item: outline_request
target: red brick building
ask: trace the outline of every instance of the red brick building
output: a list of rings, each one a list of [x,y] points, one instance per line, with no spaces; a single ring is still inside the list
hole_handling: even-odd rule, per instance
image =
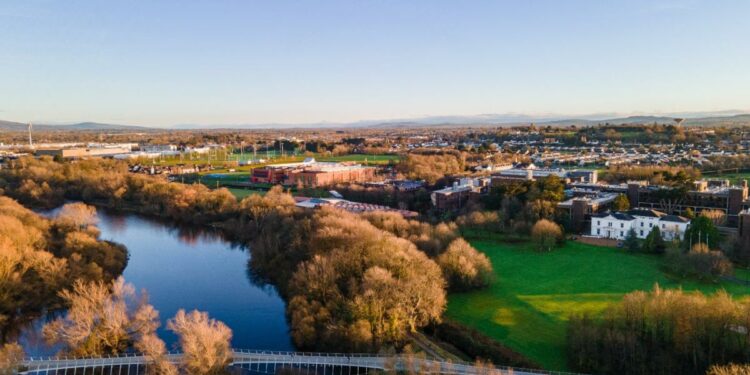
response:
[[[305,187],[316,187],[333,185],[338,183],[357,182],[366,182],[375,179],[375,168],[363,166],[359,164],[327,162],[317,162],[313,159],[308,159],[301,163],[295,163],[272,165],[254,169],[251,175],[251,182],[256,183],[264,183],[281,184],[291,186],[301,185]]]

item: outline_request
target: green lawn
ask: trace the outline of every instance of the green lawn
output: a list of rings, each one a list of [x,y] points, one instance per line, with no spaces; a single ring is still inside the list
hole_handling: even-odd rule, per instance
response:
[[[369,165],[380,165],[387,164],[392,161],[396,163],[399,159],[399,155],[393,154],[379,154],[375,155],[355,154],[349,154],[351,155],[335,156],[328,157],[322,156],[316,157],[317,160],[322,161],[333,161],[340,162],[349,161],[361,163]]]
[[[474,239],[470,243],[490,257],[497,277],[494,283],[487,289],[475,292],[450,295],[446,316],[479,330],[552,370],[567,370],[565,352],[566,321],[571,314],[583,313],[600,314],[610,303],[619,301],[625,293],[635,290],[650,290],[657,281],[663,287],[712,292],[723,287],[735,296],[743,296],[750,293],[750,288],[734,284],[711,285],[688,281],[680,283],[667,277],[659,268],[661,257],[639,254],[628,254],[618,249],[593,246],[569,241],[565,246],[550,253],[538,253],[532,250],[528,243],[512,244],[503,243],[498,240]]]
[[[239,166],[233,164],[240,159],[239,155],[232,155],[230,161],[226,161],[224,154],[219,154],[220,160],[212,160],[211,163],[217,169],[201,172],[202,175],[209,174],[225,173],[229,176],[238,175],[248,175],[251,170],[260,167],[271,164],[290,163],[301,162],[308,156],[302,155],[288,155],[282,159],[278,154],[265,163],[261,163]],[[393,154],[379,154],[375,155],[353,154],[337,156],[316,155],[311,156],[319,161],[338,162],[352,161],[368,165],[388,165],[391,161],[396,162],[399,160],[399,155]],[[155,161],[157,165],[173,165],[181,162],[179,158],[173,157],[174,158]],[[192,163],[203,164],[208,162],[204,159],[197,159],[189,162]],[[252,159],[252,155],[245,154],[244,160]],[[265,154],[258,154],[259,158],[265,158]],[[236,172],[228,173],[229,169],[234,169]],[[223,168],[224,165],[232,165],[228,168]]]
[[[263,195],[267,192],[258,190],[253,190],[238,188],[226,188],[239,200],[240,200],[248,196],[254,194],[258,194]]]

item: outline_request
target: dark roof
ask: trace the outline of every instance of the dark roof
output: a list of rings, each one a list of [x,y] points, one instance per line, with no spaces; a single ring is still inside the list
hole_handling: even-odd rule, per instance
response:
[[[632,216],[626,213],[620,212],[606,212],[602,213],[592,214],[591,217],[604,218],[611,216],[618,220],[623,220],[628,221],[635,220],[635,217]]]
[[[616,219],[620,220],[624,220],[628,221],[635,220],[635,217],[630,215],[630,214],[618,212],[616,212],[612,214]]]
[[[661,217],[660,221],[676,222],[681,223],[686,223],[690,222],[690,219],[681,216],[675,215],[668,215]]]
[[[654,210],[642,209],[633,209],[626,212],[630,215],[636,216],[651,217],[659,218],[666,215],[665,213]]]

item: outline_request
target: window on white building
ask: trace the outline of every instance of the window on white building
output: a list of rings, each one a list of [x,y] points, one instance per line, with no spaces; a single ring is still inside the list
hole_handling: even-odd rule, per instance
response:
[[[642,230],[640,230],[640,235],[643,236],[644,235],[644,231]]]

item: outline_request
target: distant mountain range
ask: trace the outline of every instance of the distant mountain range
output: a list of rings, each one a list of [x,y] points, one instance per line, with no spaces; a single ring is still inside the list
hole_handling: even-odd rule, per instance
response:
[[[38,131],[116,131],[120,132],[125,131],[143,131],[156,129],[146,127],[126,125],[108,124],[92,122],[81,122],[81,123],[57,125],[39,124],[33,124],[33,130]],[[0,120],[0,131],[26,131],[28,124]]]
[[[719,112],[721,113],[697,113],[669,116],[635,116],[621,117],[598,115],[579,116],[581,118],[569,118],[562,116],[532,116],[520,114],[489,114],[473,116],[434,116],[410,119],[384,120],[371,120],[346,123],[323,122],[304,124],[285,124],[279,123],[257,124],[211,125],[183,124],[164,127],[149,127],[89,122],[62,125],[34,124],[33,129],[39,131],[94,131],[129,132],[171,130],[263,129],[286,128],[386,128],[474,126],[480,127],[495,126],[512,126],[527,125],[533,123],[540,126],[591,126],[599,124],[628,124],[673,123],[675,118],[684,118],[683,126],[739,126],[750,125],[750,114]],[[27,124],[0,120],[0,131],[26,131]]]

